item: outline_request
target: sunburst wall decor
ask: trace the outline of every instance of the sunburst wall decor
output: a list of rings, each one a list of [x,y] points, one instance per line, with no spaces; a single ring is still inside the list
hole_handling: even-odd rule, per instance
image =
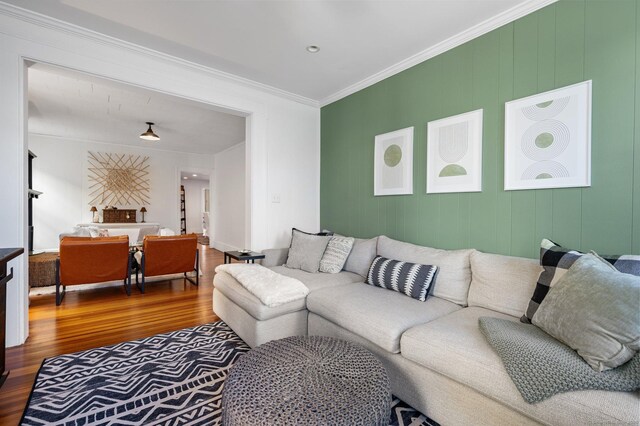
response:
[[[120,205],[149,205],[150,182],[149,175],[149,157],[144,156],[95,152],[88,152],[88,159],[89,165],[88,169],[90,205],[101,204],[113,206]]]

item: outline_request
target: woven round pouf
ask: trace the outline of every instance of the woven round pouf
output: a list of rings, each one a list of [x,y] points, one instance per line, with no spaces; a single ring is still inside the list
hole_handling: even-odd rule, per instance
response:
[[[388,426],[390,417],[391,395],[388,377],[383,365],[369,352],[360,346],[335,338],[316,336],[303,337],[297,336],[269,342],[254,349],[241,357],[232,368],[223,388],[222,411],[224,425],[381,425]]]

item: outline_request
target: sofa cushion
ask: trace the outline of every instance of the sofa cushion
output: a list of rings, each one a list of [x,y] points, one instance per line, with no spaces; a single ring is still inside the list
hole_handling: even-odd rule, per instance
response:
[[[416,325],[425,323],[459,309],[458,305],[436,297],[430,297],[424,303],[395,292],[361,283],[355,283],[347,285],[312,292],[307,298],[307,309],[312,312],[372,342],[389,352],[396,353],[400,352],[400,338],[406,330]]]
[[[378,237],[370,239],[360,239],[356,238],[350,253],[345,263],[344,270],[347,271],[358,274],[364,279],[367,275],[368,271],[371,264],[376,255]]]
[[[160,233],[160,226],[151,226],[149,227],[141,227],[139,228],[139,232],[137,237],[137,241],[138,243],[142,243],[144,241],[144,237],[148,235],[155,236],[159,235]]]
[[[432,294],[440,298],[445,299],[463,306],[467,306],[467,295],[471,279],[470,254],[475,250],[471,249],[457,250],[445,250],[420,246],[391,239],[385,236],[379,236],[377,254],[383,257],[411,262],[438,266],[439,270],[435,278]]]
[[[299,269],[312,273],[318,272],[320,261],[331,237],[305,233],[294,228],[292,231],[292,238],[287,260],[286,265],[288,268]]]
[[[537,260],[503,255],[484,253],[475,250],[470,256],[472,278],[468,296],[468,305],[482,307],[513,316],[520,316],[527,306],[535,288],[538,277],[542,269]]]
[[[121,236],[125,235],[128,236],[130,245],[135,244],[138,240],[138,235],[140,231],[140,228],[108,228],[106,231],[108,232],[108,236]],[[102,228],[100,231],[104,231]]]
[[[214,278],[214,287],[241,308],[257,320],[266,320],[277,317],[292,312],[299,311],[305,309],[305,298],[300,299],[274,307],[268,307],[262,303],[257,297],[252,294],[245,288],[234,278],[229,274],[225,272],[217,272]]]
[[[629,421],[631,416],[638,418],[637,408],[639,401],[637,393],[629,393],[598,391],[585,391],[562,393],[535,404],[526,403],[511,380],[499,357],[487,341],[480,330],[478,321],[480,317],[492,317],[518,321],[516,317],[503,314],[479,307],[469,307],[457,311],[428,323],[411,328],[402,335],[401,348],[404,357],[469,387],[520,412],[546,423],[557,424],[579,424],[590,419],[594,422],[607,419],[612,423],[619,421]]]
[[[333,287],[362,281],[363,279],[359,274],[343,271],[337,274],[319,273],[309,273],[301,270],[288,268],[284,266],[276,266],[269,268],[274,271],[287,276],[298,279],[309,288],[310,292],[320,289],[329,287]]]
[[[372,263],[365,283],[401,293],[405,295],[421,301],[425,301],[429,292],[437,267],[432,265],[424,265],[415,263],[399,261],[377,256]]]

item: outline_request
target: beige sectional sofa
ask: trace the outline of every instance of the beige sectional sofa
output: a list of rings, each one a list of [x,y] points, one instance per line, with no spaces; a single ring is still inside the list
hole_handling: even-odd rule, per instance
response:
[[[253,347],[274,339],[295,335],[326,335],[357,342],[376,354],[386,366],[394,394],[442,424],[489,424],[493,425],[538,424],[570,425],[585,424],[637,424],[640,420],[640,394],[636,392],[581,391],[558,394],[537,404],[526,403],[508,375],[500,359],[481,333],[478,324],[479,317],[495,317],[516,321],[524,313],[541,269],[536,260],[482,253],[475,250],[443,250],[413,245],[382,236],[372,240],[357,240],[343,271],[337,274],[311,273],[284,267],[288,249],[267,250],[264,265],[282,274],[297,278],[310,289],[307,298],[273,308],[266,307],[227,273],[217,273],[214,279],[213,309],[240,337]],[[422,302],[393,291],[365,284],[366,267],[376,254],[393,259],[440,266],[430,298]]]

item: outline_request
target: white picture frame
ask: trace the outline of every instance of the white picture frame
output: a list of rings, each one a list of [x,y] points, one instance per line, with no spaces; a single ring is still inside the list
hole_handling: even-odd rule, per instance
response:
[[[505,103],[505,157],[504,190],[518,190],[581,187],[591,187],[591,120],[592,80],[587,81]]]
[[[429,122],[427,126],[427,158],[426,193],[441,193],[482,192],[482,151],[483,109],[473,111]]]
[[[399,195],[408,195],[413,194],[413,149],[414,127],[410,127],[375,136],[374,161],[374,196]]]

